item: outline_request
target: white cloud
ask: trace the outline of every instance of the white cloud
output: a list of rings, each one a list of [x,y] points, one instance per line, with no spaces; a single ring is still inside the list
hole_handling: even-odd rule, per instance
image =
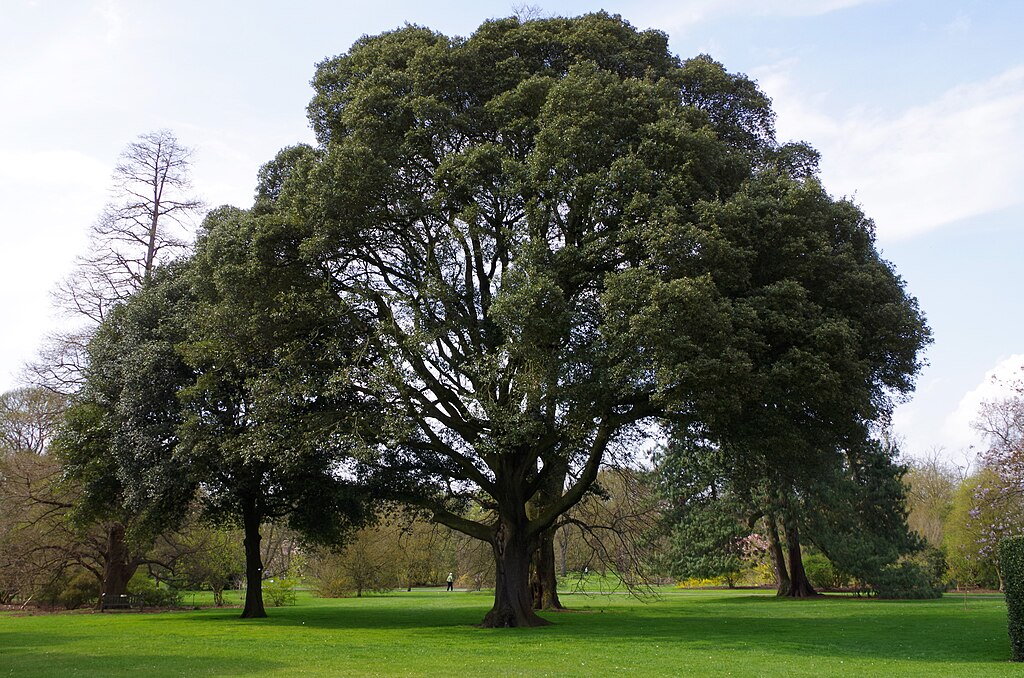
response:
[[[793,63],[782,63],[756,74],[763,89],[773,98],[778,116],[779,139],[805,139],[822,151],[822,177],[831,192],[854,197],[875,220],[881,238],[907,238],[939,226],[1021,203],[1020,185],[1024,184],[1024,66],[1015,67],[985,81],[954,87],[933,101],[890,115],[862,108],[838,116],[825,113],[822,93],[798,92],[787,73]]]
[[[940,431],[942,436],[956,446],[965,447],[972,445],[977,448],[981,443],[981,438],[973,427],[983,403],[997,400],[1011,393],[1011,384],[1024,375],[1024,354],[1014,354],[1003,360],[987,372],[982,380],[976,387],[964,394],[956,408],[945,420]]]
[[[976,384],[957,398],[949,379],[940,377],[930,379],[919,385],[911,401],[897,407],[893,417],[893,429],[903,440],[903,451],[910,457],[922,458],[935,455],[964,467],[973,465],[977,453],[982,449],[983,441],[973,426],[983,402],[994,400],[1010,393],[1009,383],[1024,376],[1024,354],[1015,354],[1000,360],[980,378]]]

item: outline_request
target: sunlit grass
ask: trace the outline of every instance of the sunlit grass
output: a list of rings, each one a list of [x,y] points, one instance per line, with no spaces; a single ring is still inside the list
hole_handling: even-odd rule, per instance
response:
[[[301,592],[297,606],[269,609],[269,620],[240,620],[236,608],[160,613],[78,613],[0,617],[0,676],[362,676],[366,675],[499,676],[701,675],[1020,676],[1021,667],[1009,663],[1005,605],[1000,597],[895,602],[839,597],[810,600],[779,600],[767,592],[691,591],[666,593],[656,602],[643,603],[622,594],[598,595],[567,594],[563,599],[574,611],[546,615],[555,625],[538,629],[490,630],[475,627],[491,604],[490,594],[418,590],[355,599],[323,600]]]

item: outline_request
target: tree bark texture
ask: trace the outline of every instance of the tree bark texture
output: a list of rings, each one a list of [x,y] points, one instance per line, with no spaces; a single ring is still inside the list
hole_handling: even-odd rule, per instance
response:
[[[484,618],[481,626],[487,628],[516,627],[535,627],[551,624],[534,612],[529,581],[531,556],[536,547],[536,540],[528,540],[526,533],[525,514],[520,522],[502,518],[491,541],[496,563],[495,590],[494,605]]]
[[[531,594],[534,609],[545,610],[560,610],[565,609],[560,602],[557,591],[556,563],[554,546],[555,528],[550,528],[541,533],[539,540],[539,545],[532,557],[531,580]]]
[[[110,599],[127,594],[127,586],[138,567],[138,562],[130,557],[128,544],[125,539],[125,525],[121,523],[113,523],[107,527],[107,541],[104,556],[103,578],[101,586],[101,596]]]
[[[766,518],[768,536],[770,547],[770,553],[775,575],[777,591],[777,596],[788,596],[791,586],[791,580],[786,566],[784,550],[783,550],[776,520],[773,515],[769,514]]]
[[[262,595],[262,578],[263,574],[262,559],[260,544],[261,540],[260,529],[261,516],[256,509],[254,501],[247,501],[243,507],[244,544],[246,560],[246,595],[242,618],[267,618]]]
[[[790,517],[784,520],[786,532],[786,541],[788,558],[789,572],[791,583],[789,591],[786,595],[790,597],[801,598],[818,596],[818,594],[812,586],[807,577],[802,561],[798,529]]]

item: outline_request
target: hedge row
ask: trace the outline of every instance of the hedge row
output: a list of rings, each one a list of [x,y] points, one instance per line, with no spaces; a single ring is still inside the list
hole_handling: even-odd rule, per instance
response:
[[[1008,611],[1008,623],[1013,659],[1015,661],[1024,661],[1024,535],[1003,540],[1000,545],[1000,564],[1004,579],[1005,598]]]

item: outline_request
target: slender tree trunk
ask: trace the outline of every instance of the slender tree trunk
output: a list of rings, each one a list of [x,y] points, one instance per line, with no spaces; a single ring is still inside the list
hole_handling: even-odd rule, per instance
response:
[[[818,595],[808,580],[802,561],[798,530],[794,521],[790,518],[784,518],[789,569],[791,584],[788,596],[798,598],[813,597]]]
[[[770,554],[774,571],[778,596],[788,596],[791,586],[791,580],[787,569],[777,523],[774,515],[769,514],[765,517],[770,548]]]
[[[563,578],[567,576],[567,561],[568,539],[568,526],[559,533],[559,537],[560,573]]]
[[[526,518],[524,513],[517,521],[503,516],[492,538],[492,546],[496,563],[494,604],[480,626],[487,628],[510,627],[535,627],[551,624],[534,613],[529,582],[531,556],[536,547],[536,540],[529,540],[525,534]]]
[[[260,544],[261,540],[260,529],[261,517],[255,506],[255,501],[247,500],[243,505],[244,544],[246,559],[246,590],[245,603],[241,618],[267,618],[262,595],[262,587],[263,565]]]
[[[557,592],[556,566],[554,544],[555,528],[549,528],[540,535],[539,545],[532,558],[531,587],[531,595],[534,609],[549,610],[560,610],[565,609],[560,602]]]
[[[138,562],[129,556],[129,548],[125,538],[125,524],[117,522],[110,525],[106,528],[107,541],[104,556],[103,579],[101,585],[101,599],[112,600],[126,594],[128,584],[138,567]]]

